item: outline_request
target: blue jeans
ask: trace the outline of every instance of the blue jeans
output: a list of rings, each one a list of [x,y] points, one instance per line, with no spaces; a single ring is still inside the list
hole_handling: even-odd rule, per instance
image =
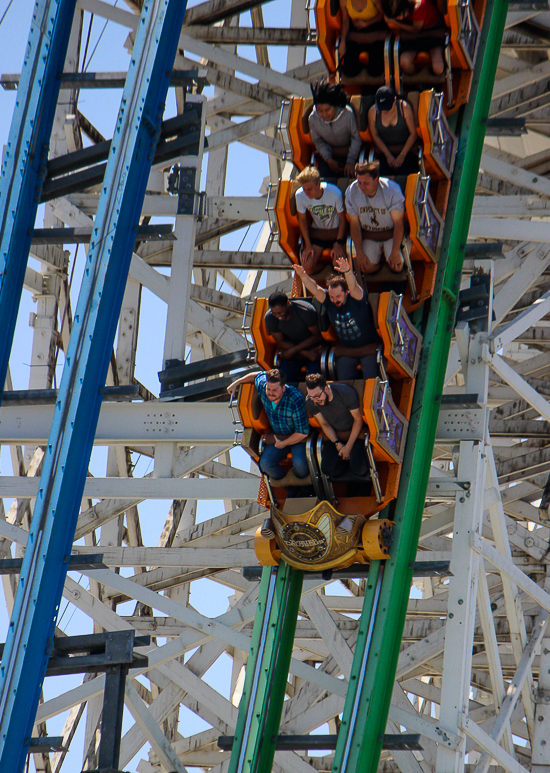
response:
[[[320,364],[319,360],[313,361],[313,362],[304,358],[290,360],[286,360],[281,357],[279,364],[279,369],[283,372],[286,377],[287,382],[293,382],[297,383],[305,378],[301,372],[302,367],[306,366],[306,374],[320,373]]]
[[[364,355],[366,356],[355,358],[346,356],[336,357],[336,365],[337,377],[339,381],[345,381],[358,379],[357,365],[360,364],[363,375],[362,378],[366,380],[376,378],[379,374],[379,370],[377,360],[377,355]]]
[[[298,478],[304,478],[309,474],[309,470],[306,455],[306,446],[304,442],[301,442],[278,450],[275,445],[267,445],[260,458],[260,469],[271,478],[278,480],[283,478],[286,474],[286,470],[282,467],[280,463],[287,455],[290,450],[292,454],[292,464],[294,472]]]

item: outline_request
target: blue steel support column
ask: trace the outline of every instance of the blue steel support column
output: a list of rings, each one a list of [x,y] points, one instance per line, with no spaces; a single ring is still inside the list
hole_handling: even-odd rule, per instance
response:
[[[185,0],[145,0],[106,171],[55,411],[27,547],[0,672],[0,771],[22,772],[52,641],[102,398],[106,375],[136,235],[136,230],[158,135],[167,91],[186,5]]]
[[[59,75],[63,70],[74,13],[76,0],[40,0],[35,3],[30,31],[17,94],[17,98],[0,179],[0,331],[0,400],[3,391],[31,241],[47,161],[50,138],[61,81]]]

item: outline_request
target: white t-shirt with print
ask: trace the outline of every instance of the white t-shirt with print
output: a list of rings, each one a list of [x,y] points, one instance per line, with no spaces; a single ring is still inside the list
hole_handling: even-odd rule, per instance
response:
[[[323,195],[317,199],[310,199],[301,188],[296,194],[296,203],[297,211],[303,214],[308,210],[312,217],[312,227],[320,229],[331,229],[338,228],[339,224],[339,218],[338,213],[344,212],[344,207],[342,193],[338,187],[330,183],[322,182],[321,187],[323,191]]]
[[[379,178],[378,188],[375,196],[369,197],[361,191],[356,180],[346,190],[346,209],[348,214],[358,216],[362,228],[368,231],[381,231],[393,229],[394,225],[390,213],[392,211],[404,211],[405,198],[398,184],[386,178]]]

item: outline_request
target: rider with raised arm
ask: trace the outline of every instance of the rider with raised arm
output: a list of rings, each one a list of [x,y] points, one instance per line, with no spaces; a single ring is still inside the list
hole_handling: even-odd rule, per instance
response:
[[[250,372],[231,383],[226,390],[232,395],[240,384],[254,383],[261,401],[265,409],[272,432],[265,437],[266,446],[259,460],[260,469],[272,479],[281,480],[287,473],[280,463],[291,451],[293,469],[297,478],[305,478],[309,473],[305,445],[310,429],[306,414],[304,397],[298,389],[285,383],[285,376],[277,369],[272,369],[266,372]],[[291,485],[288,489],[289,497],[296,492]]]
[[[309,473],[305,443],[310,431],[305,408],[305,400],[301,392],[295,387],[285,384],[285,376],[277,368],[264,372],[250,372],[231,383],[226,389],[231,396],[241,384],[254,383],[268,418],[272,431],[263,438],[266,444],[259,460],[259,465],[262,472],[274,480],[282,480],[287,473],[280,463],[290,451],[292,455],[292,468],[297,478],[306,478]],[[275,537],[271,518],[267,518],[262,527],[262,536],[270,540]],[[288,497],[292,498],[302,493],[309,496],[309,490],[299,486],[290,485],[286,487]]]
[[[375,378],[378,374],[377,351],[380,340],[375,325],[373,313],[364,290],[359,286],[346,257],[335,260],[335,268],[340,273],[327,281],[327,289],[322,288],[308,275],[302,266],[293,267],[306,288],[324,307],[338,339],[338,344],[334,347],[336,359],[336,367],[339,380],[352,380],[358,377],[357,366],[360,364],[364,379]]]

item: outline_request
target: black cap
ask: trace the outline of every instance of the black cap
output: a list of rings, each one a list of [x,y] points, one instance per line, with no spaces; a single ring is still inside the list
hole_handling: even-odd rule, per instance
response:
[[[396,96],[395,91],[390,87],[384,86],[379,88],[376,94],[375,101],[376,99],[376,107],[378,111],[389,111],[393,106]]]

